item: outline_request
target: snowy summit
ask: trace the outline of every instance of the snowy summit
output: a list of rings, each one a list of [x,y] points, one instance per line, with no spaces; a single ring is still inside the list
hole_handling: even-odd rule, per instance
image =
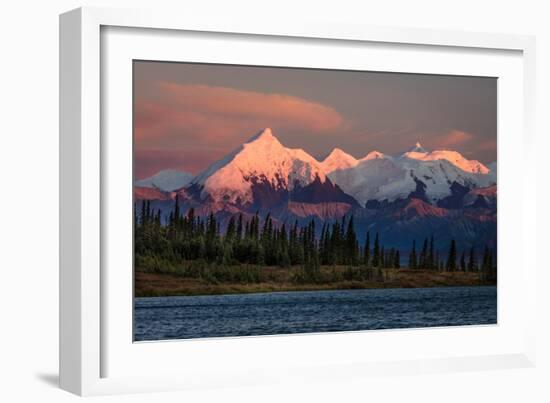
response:
[[[317,178],[323,183],[327,179],[324,170],[319,162],[302,149],[292,149],[284,147],[273,134],[270,128],[266,128],[252,137],[240,147],[221,160],[215,163],[197,177],[193,182],[203,187],[202,193],[203,197],[210,196],[215,200],[241,204],[253,201],[252,188],[253,184],[262,183],[269,184],[272,188],[290,190],[297,184],[304,186],[312,182]]]
[[[429,161],[446,160],[450,162],[455,166],[463,170],[463,171],[478,174],[488,174],[490,170],[480,162],[476,160],[468,160],[458,152],[447,150],[437,150],[429,152],[425,149],[417,142],[415,147],[408,152],[404,153],[403,156],[407,158],[424,161]]]
[[[329,173],[337,170],[346,169],[356,166],[359,161],[339,148],[334,148],[332,151],[321,163],[326,173]]]

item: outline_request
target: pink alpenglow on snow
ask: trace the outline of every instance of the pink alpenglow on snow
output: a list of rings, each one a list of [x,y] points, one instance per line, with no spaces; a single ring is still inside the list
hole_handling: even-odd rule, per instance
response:
[[[257,179],[270,183],[273,188],[281,188],[290,190],[297,184],[306,185],[314,181],[317,176],[324,183],[326,176],[324,170],[319,162],[303,150],[285,148],[273,134],[270,128],[266,128],[254,136],[247,142],[229,154],[224,158],[216,162],[195,178],[192,182],[203,186],[203,196],[209,195],[215,200],[224,200],[231,203],[243,203],[252,202],[252,179]]]
[[[447,150],[439,150],[428,152],[422,148],[422,146],[417,141],[416,147],[412,150],[402,155],[408,158],[425,161],[429,161],[446,160],[450,162],[454,165],[467,172],[481,174],[488,174],[490,170],[480,162],[476,160],[468,160],[459,153],[455,151]]]
[[[334,171],[343,169],[347,169],[353,167],[357,165],[359,161],[339,148],[334,148],[332,151],[321,163],[324,169],[327,174]]]

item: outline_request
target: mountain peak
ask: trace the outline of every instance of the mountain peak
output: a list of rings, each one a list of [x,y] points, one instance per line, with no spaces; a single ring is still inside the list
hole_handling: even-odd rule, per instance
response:
[[[375,159],[381,159],[386,157],[385,154],[382,153],[378,151],[374,150],[374,151],[369,152],[366,156],[361,159],[361,161],[365,161]]]
[[[346,169],[355,166],[358,162],[355,158],[339,148],[334,148],[331,152],[321,163],[326,172],[331,172],[337,170]]]
[[[415,145],[409,152],[422,153],[427,153],[427,151],[426,149],[422,147],[421,143],[417,141]]]
[[[347,159],[351,159],[355,158],[353,157],[341,149],[337,147],[335,147],[324,159],[323,161],[325,161],[337,158],[340,159],[342,158]]]
[[[416,147],[410,151],[403,154],[403,157],[414,160],[425,161],[429,161],[446,160],[456,167],[466,172],[477,174],[487,174],[491,171],[487,167],[477,160],[469,160],[457,151],[447,150],[437,150],[429,152],[421,147]]]
[[[251,143],[257,141],[273,141],[278,139],[273,135],[271,128],[264,128],[264,129],[260,131],[250,138],[247,142],[247,143]]]
[[[256,203],[262,196],[257,193],[260,188],[260,193],[269,189],[278,192],[290,192],[297,185],[304,188],[318,177],[321,183],[325,183],[326,177],[320,163],[302,149],[293,149],[285,147],[273,134],[270,128],[265,128],[252,137],[248,141],[228,155],[216,162],[196,177],[195,182],[202,187],[201,197],[210,197],[216,201],[241,205]]]
[[[341,148],[336,147],[331,151],[330,155],[349,155],[341,149]]]
[[[265,128],[256,134],[243,145],[243,152],[248,152],[251,160],[256,160],[261,155],[266,153],[270,155],[274,155],[278,153],[284,153],[287,149],[272,132],[271,128]]]

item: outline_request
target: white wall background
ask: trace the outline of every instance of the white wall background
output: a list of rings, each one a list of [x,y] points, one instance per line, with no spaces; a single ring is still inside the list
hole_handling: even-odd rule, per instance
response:
[[[192,401],[210,402],[229,401],[247,402],[312,401],[420,401],[424,402],[507,401],[550,402],[550,352],[549,297],[546,288],[550,286],[548,259],[542,259],[546,233],[541,230],[550,224],[547,204],[550,194],[544,187],[548,182],[550,91],[550,31],[548,1],[463,0],[459,1],[426,0],[322,1],[273,0],[269,2],[240,0],[174,1],[155,0],[83,1],[60,0],[50,1],[28,0],[4,2],[1,9],[0,115],[2,144],[0,148],[0,271],[0,401],[57,402],[76,401],[76,397],[57,389],[58,283],[58,14],[81,5],[120,7],[180,7],[181,12],[223,16],[242,15],[257,19],[311,18],[369,24],[531,34],[537,35],[538,64],[537,124],[539,140],[539,215],[541,223],[538,234],[540,267],[538,365],[535,369],[437,375],[406,376],[394,378],[381,377],[330,384],[310,384],[299,387],[269,387],[94,398],[92,400],[121,402]]]

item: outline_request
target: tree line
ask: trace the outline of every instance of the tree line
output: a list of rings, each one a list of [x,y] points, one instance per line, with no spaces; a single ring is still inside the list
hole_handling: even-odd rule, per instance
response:
[[[200,261],[226,266],[247,265],[288,267],[299,266],[303,277],[312,280],[318,275],[321,266],[345,265],[350,267],[381,268],[401,268],[400,250],[383,245],[378,232],[372,235],[367,230],[364,244],[360,245],[355,228],[353,215],[322,225],[318,237],[315,220],[311,220],[305,225],[300,226],[297,220],[287,228],[286,222],[276,226],[270,214],[261,222],[258,212],[247,220],[242,214],[230,217],[223,231],[219,220],[212,213],[206,217],[197,216],[193,208],[182,214],[177,195],[174,206],[166,221],[161,219],[161,211],[151,207],[150,201],[142,201],[139,209],[134,205],[135,250],[136,266],[162,270],[163,266],[175,265],[183,261]],[[487,273],[487,278],[496,274],[493,250],[485,247],[482,260],[478,262],[474,248],[457,255],[456,241],[452,239],[445,257],[439,254],[433,236],[425,239],[419,250],[414,239],[408,258],[408,267],[412,269],[450,271],[476,271]]]

